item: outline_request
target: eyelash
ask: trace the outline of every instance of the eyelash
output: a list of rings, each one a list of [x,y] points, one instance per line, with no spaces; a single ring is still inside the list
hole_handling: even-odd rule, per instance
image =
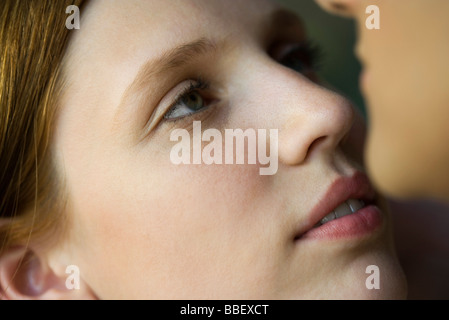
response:
[[[291,50],[277,61],[280,63],[288,67],[288,59],[304,60],[306,69],[302,71],[295,70],[304,74],[316,71],[320,66],[323,56],[321,47],[312,41],[308,40],[298,44],[295,48]],[[197,79],[192,81],[189,86],[182,90],[174,101],[170,106],[164,116],[164,121],[169,122],[175,122],[191,116],[195,114],[203,112],[207,107],[187,115],[174,118],[169,118],[175,111],[175,107],[181,104],[185,98],[193,93],[200,93],[209,89],[210,89],[210,83],[201,78]],[[298,57],[302,54],[302,58]],[[290,67],[294,70],[296,68]]]
[[[298,60],[303,60],[305,63],[306,70],[303,71],[308,72],[315,72],[320,69],[324,56],[322,47],[318,44],[310,40],[306,40],[306,41],[296,44],[296,46],[281,58],[277,61],[282,64],[288,66],[288,59],[293,57]]]
[[[192,94],[192,93],[204,91],[210,89],[210,83],[201,78],[192,81],[189,86],[182,90],[174,101],[170,106],[164,116],[164,120],[167,121],[174,122],[182,119],[197,113],[205,110],[203,109],[185,116],[170,119],[169,117],[174,113],[174,107],[180,104],[187,96]]]

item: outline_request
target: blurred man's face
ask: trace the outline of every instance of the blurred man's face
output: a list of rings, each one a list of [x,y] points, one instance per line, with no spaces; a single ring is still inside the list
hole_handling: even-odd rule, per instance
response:
[[[374,181],[382,190],[393,196],[403,197],[426,196],[449,199],[449,149],[447,145],[449,134],[449,37],[449,0],[410,0],[406,1],[386,0],[369,1],[365,0],[316,0],[322,7],[331,12],[355,18],[358,23],[359,39],[356,50],[364,66],[364,70],[361,79],[361,86],[367,102],[370,121],[370,129],[367,148],[367,165]],[[367,19],[371,19],[373,13],[366,9],[375,4],[379,10],[379,29],[369,29],[366,25]]]

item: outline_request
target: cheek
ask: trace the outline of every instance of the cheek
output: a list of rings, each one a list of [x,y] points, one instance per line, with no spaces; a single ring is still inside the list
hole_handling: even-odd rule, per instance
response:
[[[267,202],[268,191],[261,182],[258,166],[236,165],[184,165],[176,166],[166,161],[154,158],[149,162],[137,157],[111,165],[108,170],[98,170],[88,179],[95,182],[80,189],[74,188],[72,199],[75,218],[80,245],[78,255],[82,259],[90,281],[98,286],[96,292],[109,296],[113,292],[128,296],[134,294],[157,296],[170,296],[170,291],[183,295],[184,289],[192,294],[191,287],[198,287],[198,283],[205,280],[216,287],[223,286],[216,278],[217,272],[221,274],[248,274],[250,266],[253,270],[260,268],[262,275],[265,265],[256,266],[255,257],[266,245],[264,241],[254,241],[260,237],[260,230],[269,230],[276,227],[275,219]],[[120,288],[108,281],[111,277],[121,284]],[[153,283],[150,288],[141,279],[148,279]],[[230,257],[239,258],[240,262],[237,266]],[[231,279],[240,279],[238,275]],[[208,287],[206,282],[203,289]]]

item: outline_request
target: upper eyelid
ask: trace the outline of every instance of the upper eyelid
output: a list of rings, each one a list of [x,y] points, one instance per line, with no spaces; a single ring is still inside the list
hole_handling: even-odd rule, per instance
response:
[[[296,52],[300,53],[304,55],[303,57],[308,59],[311,67],[316,68],[320,67],[321,62],[325,57],[325,53],[322,46],[312,40],[308,39],[307,40],[300,42],[287,44],[283,44],[291,47],[287,50],[282,51],[282,54],[278,53],[277,56],[273,56],[271,57],[277,61],[281,61],[287,57],[291,54]]]
[[[308,40],[301,40],[299,41],[287,41],[279,42],[273,45],[268,48],[268,52],[270,55],[274,52],[270,52],[275,48],[284,47],[289,47],[285,49],[273,53],[277,55],[273,58],[281,59],[287,55],[291,52],[299,48],[304,47],[306,50],[309,46]],[[199,78],[187,80],[190,81],[189,85],[184,88],[181,92],[177,94],[177,96],[171,105],[166,109],[168,110],[175,105],[180,102],[181,99],[187,94],[194,91],[199,90],[206,90],[210,89],[210,82],[200,77]]]
[[[195,85],[192,81],[189,86],[184,89],[179,93],[178,93],[176,98],[175,99],[166,110],[167,112],[182,100],[186,95],[196,91],[205,90],[209,89],[210,85],[209,83],[201,79],[198,80],[194,80],[197,82],[196,83]]]
[[[164,116],[168,110],[181,100],[182,96],[190,92],[188,87],[182,91],[184,92],[179,93],[174,101],[168,107],[163,110],[159,112],[153,112],[152,115],[152,120],[148,121],[149,125],[146,126],[145,133],[146,137],[149,133],[151,131],[158,127],[161,121],[165,121]],[[278,43],[271,46],[266,47],[267,52],[271,55],[269,51],[274,45],[278,46],[292,44],[298,45],[302,45],[307,40],[303,39],[291,39],[288,41],[286,40]],[[229,49],[233,47],[227,41],[228,45],[227,48]],[[154,109],[159,109],[158,106]],[[160,105],[160,100],[159,102],[157,105]],[[201,113],[201,111],[194,113]],[[189,87],[193,84],[190,83]],[[221,89],[216,91],[222,91]],[[157,116],[153,116],[156,114],[157,113]],[[207,89],[209,89],[210,85]],[[195,90],[199,90],[198,88]],[[197,81],[197,80],[191,79]],[[181,117],[186,118],[187,117]],[[210,108],[205,108],[208,109]],[[178,119],[179,120],[182,118]]]
[[[191,89],[195,82],[199,82],[200,81],[209,88],[211,83],[199,77],[195,79],[194,78],[185,80],[180,82],[169,90],[158,103],[147,122],[145,126],[141,140],[142,142],[152,132],[157,129],[162,122],[175,122],[173,121],[167,121],[164,117],[167,112],[186,94],[192,91]],[[172,94],[169,93],[174,90],[179,86],[188,81],[189,83],[182,88],[180,88],[178,92],[172,93],[173,97],[166,97]],[[165,106],[161,105],[164,104],[164,99],[170,99]],[[203,85],[202,88],[206,88]],[[199,90],[198,88],[194,90]]]
[[[199,110],[190,114],[176,118],[171,119],[165,117],[170,110],[179,103],[180,103],[185,96],[194,92],[198,92],[202,90],[206,90],[210,89],[210,83],[206,81],[201,79],[202,80],[196,80],[198,81],[196,86],[192,84],[191,85],[190,87],[186,89],[183,93],[179,94],[175,101],[171,104],[166,113],[164,114],[163,121],[174,121],[182,119],[204,111],[209,108],[209,106],[214,103],[210,103],[207,105],[201,110]],[[205,100],[208,100],[206,99],[202,98]]]
[[[133,80],[125,89],[116,108],[113,118],[113,122],[119,124],[125,124],[127,119],[133,117],[134,120],[137,112],[145,115],[144,119],[137,118],[135,121],[139,124],[139,132],[146,136],[155,127],[152,123],[160,117],[160,113],[157,109],[161,102],[177,83],[179,84],[186,77],[193,72],[193,68],[203,61],[213,58],[227,50],[230,42],[226,39],[211,39],[203,37],[187,43],[181,43],[156,57],[151,57],[142,63]]]
[[[164,116],[168,110],[172,107],[174,103],[180,96],[180,92],[186,90],[192,84],[190,83],[183,88],[176,92],[171,94],[171,92],[183,83],[190,80],[185,80],[180,82],[165,93],[162,98],[158,101],[144,127],[142,137],[140,140],[142,141],[152,132],[158,127],[160,122],[164,120]],[[163,105],[165,99],[170,99],[166,104],[165,108]],[[172,95],[172,97],[169,96]]]
[[[279,59],[281,59],[288,55],[289,54],[297,50],[305,47],[304,44],[300,43],[292,43],[290,44],[286,44],[283,46],[283,50],[280,50],[278,56],[279,54]]]
[[[165,115],[184,98],[189,93],[201,90],[206,90],[210,89],[210,83],[202,78],[197,78],[196,80],[192,79],[189,85],[180,92],[172,103],[167,107],[160,120],[161,121],[168,121],[173,122],[180,119],[185,118],[198,113],[202,112],[203,110],[198,111],[188,115],[177,118],[171,119],[165,118]],[[292,51],[293,51],[299,47],[306,47],[308,46],[306,41],[291,41],[293,42],[277,43],[275,46],[279,47],[284,46],[290,46],[290,48],[283,50],[281,54],[279,54],[277,58],[280,60],[286,55]],[[195,81],[197,84],[199,85],[195,85]]]
[[[184,88],[180,93],[178,93],[174,100],[167,109],[168,109],[164,116],[168,113],[167,112],[171,110],[175,105],[179,104],[186,95],[196,91],[198,89],[194,87],[193,83],[191,83],[189,87]]]
[[[149,119],[164,96],[163,92],[169,89],[166,83],[182,74],[185,75],[190,72],[192,65],[201,62],[205,59],[227,56],[227,52],[232,52],[236,48],[240,48],[241,43],[234,41],[235,37],[228,35],[220,38],[213,38],[201,37],[189,42],[181,42],[157,56],[151,57],[141,65],[135,77],[124,91],[114,116],[114,122],[121,123],[123,118],[134,116],[134,109],[130,111],[129,104],[138,110],[144,109],[146,121],[138,121],[140,129],[147,130]],[[264,18],[259,21],[258,26],[262,31],[256,37],[257,43],[262,43],[265,48],[271,43],[274,38],[294,38],[303,34],[303,22],[296,14],[289,10],[277,7],[268,12]],[[155,82],[154,78],[163,77],[163,79]],[[152,102],[148,108],[148,101]]]
[[[308,41],[304,40],[300,40],[302,41],[286,41],[278,42],[270,46],[268,50],[269,55],[276,60],[279,60],[287,54],[301,47],[306,48],[308,47]],[[288,50],[284,48],[289,47]]]

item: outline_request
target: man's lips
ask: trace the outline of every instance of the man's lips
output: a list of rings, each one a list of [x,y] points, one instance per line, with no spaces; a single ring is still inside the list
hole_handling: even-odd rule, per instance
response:
[[[351,223],[347,212],[344,216],[338,212],[344,209],[346,203],[350,207],[356,201],[363,201],[364,208],[357,207],[357,212],[352,214],[362,213],[377,214],[371,210],[366,210],[366,208],[370,208],[374,202],[376,197],[376,193],[371,185],[367,176],[361,172],[357,172],[351,177],[342,177],[336,180],[330,187],[324,195],[323,199],[313,208],[309,216],[308,222],[298,230],[294,239],[300,239],[307,233],[316,227],[321,225],[322,220],[326,221],[333,212],[337,212],[337,219],[330,221],[322,226],[326,226],[327,223],[332,224],[336,224],[337,220],[344,220],[349,223]],[[372,221],[377,220],[372,217]],[[353,229],[354,232],[358,230]]]

